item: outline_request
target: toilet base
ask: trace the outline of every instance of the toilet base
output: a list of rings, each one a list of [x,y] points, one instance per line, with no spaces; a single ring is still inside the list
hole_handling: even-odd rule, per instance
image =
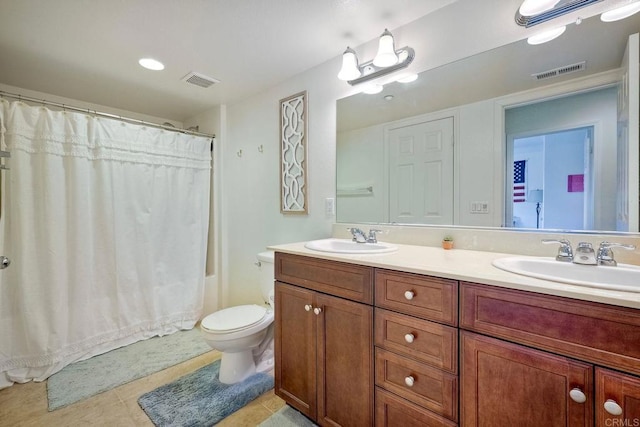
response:
[[[219,382],[226,384],[233,384],[241,381],[245,379],[256,372],[256,366],[254,361],[252,349],[247,349],[249,350],[234,352],[223,352],[222,355],[219,376]]]

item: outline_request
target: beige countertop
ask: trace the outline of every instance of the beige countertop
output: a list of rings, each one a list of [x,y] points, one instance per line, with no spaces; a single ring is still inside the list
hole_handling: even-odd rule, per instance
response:
[[[638,292],[622,292],[561,283],[533,278],[508,272],[494,267],[491,263],[494,259],[520,255],[514,254],[455,249],[447,250],[437,247],[396,244],[398,250],[392,253],[363,255],[357,254],[344,254],[316,251],[305,248],[305,242],[287,244],[270,246],[267,248],[279,252],[300,255],[355,264],[453,279],[528,291],[640,309],[640,283]]]

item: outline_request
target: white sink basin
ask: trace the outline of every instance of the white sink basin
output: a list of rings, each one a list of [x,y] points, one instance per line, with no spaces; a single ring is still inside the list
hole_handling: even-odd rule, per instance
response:
[[[507,257],[494,260],[491,264],[500,269],[522,275],[553,281],[577,285],[614,290],[640,292],[640,267],[634,265],[620,264],[614,267],[587,265],[583,265],[558,261],[553,258],[539,257]]]
[[[325,239],[306,242],[305,247],[312,250],[336,253],[361,254],[376,254],[393,252],[397,250],[397,246],[382,242],[374,243],[359,243],[344,239],[328,238],[330,239]]]

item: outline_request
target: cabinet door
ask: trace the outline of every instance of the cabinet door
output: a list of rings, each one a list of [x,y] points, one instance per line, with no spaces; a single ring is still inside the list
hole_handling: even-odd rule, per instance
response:
[[[499,340],[464,331],[461,335],[461,384],[461,426],[476,426],[491,427],[496,426],[545,427],[562,426],[593,426],[593,369],[591,365]],[[579,390],[587,400],[581,403],[574,401],[570,396],[570,391],[576,398]]]
[[[373,365],[373,310],[370,306],[318,293],[315,297],[314,307],[322,310],[317,314],[318,326],[317,344],[318,352],[318,423],[322,425],[361,426],[373,426],[373,392],[374,388]]]
[[[288,285],[280,282],[275,282],[275,328],[274,332],[275,346],[275,394],[310,418],[315,418],[317,413],[316,398],[316,317],[311,309],[313,302],[313,292],[308,290]]]
[[[598,427],[617,426],[640,427],[640,378],[600,368],[596,368],[596,424]]]

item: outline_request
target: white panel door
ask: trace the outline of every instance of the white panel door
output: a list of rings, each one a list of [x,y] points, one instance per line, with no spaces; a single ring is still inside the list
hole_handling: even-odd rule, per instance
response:
[[[389,201],[391,222],[417,224],[453,224],[453,117],[395,128],[389,130]]]
[[[638,94],[640,82],[640,50],[639,33],[630,36],[621,66],[623,77],[619,88],[618,105],[618,118],[617,181],[616,226],[618,231],[638,232],[640,224],[639,214],[640,208],[639,185],[640,175],[639,171],[640,153],[639,147],[640,109],[640,101],[637,96],[630,97],[629,93]]]

